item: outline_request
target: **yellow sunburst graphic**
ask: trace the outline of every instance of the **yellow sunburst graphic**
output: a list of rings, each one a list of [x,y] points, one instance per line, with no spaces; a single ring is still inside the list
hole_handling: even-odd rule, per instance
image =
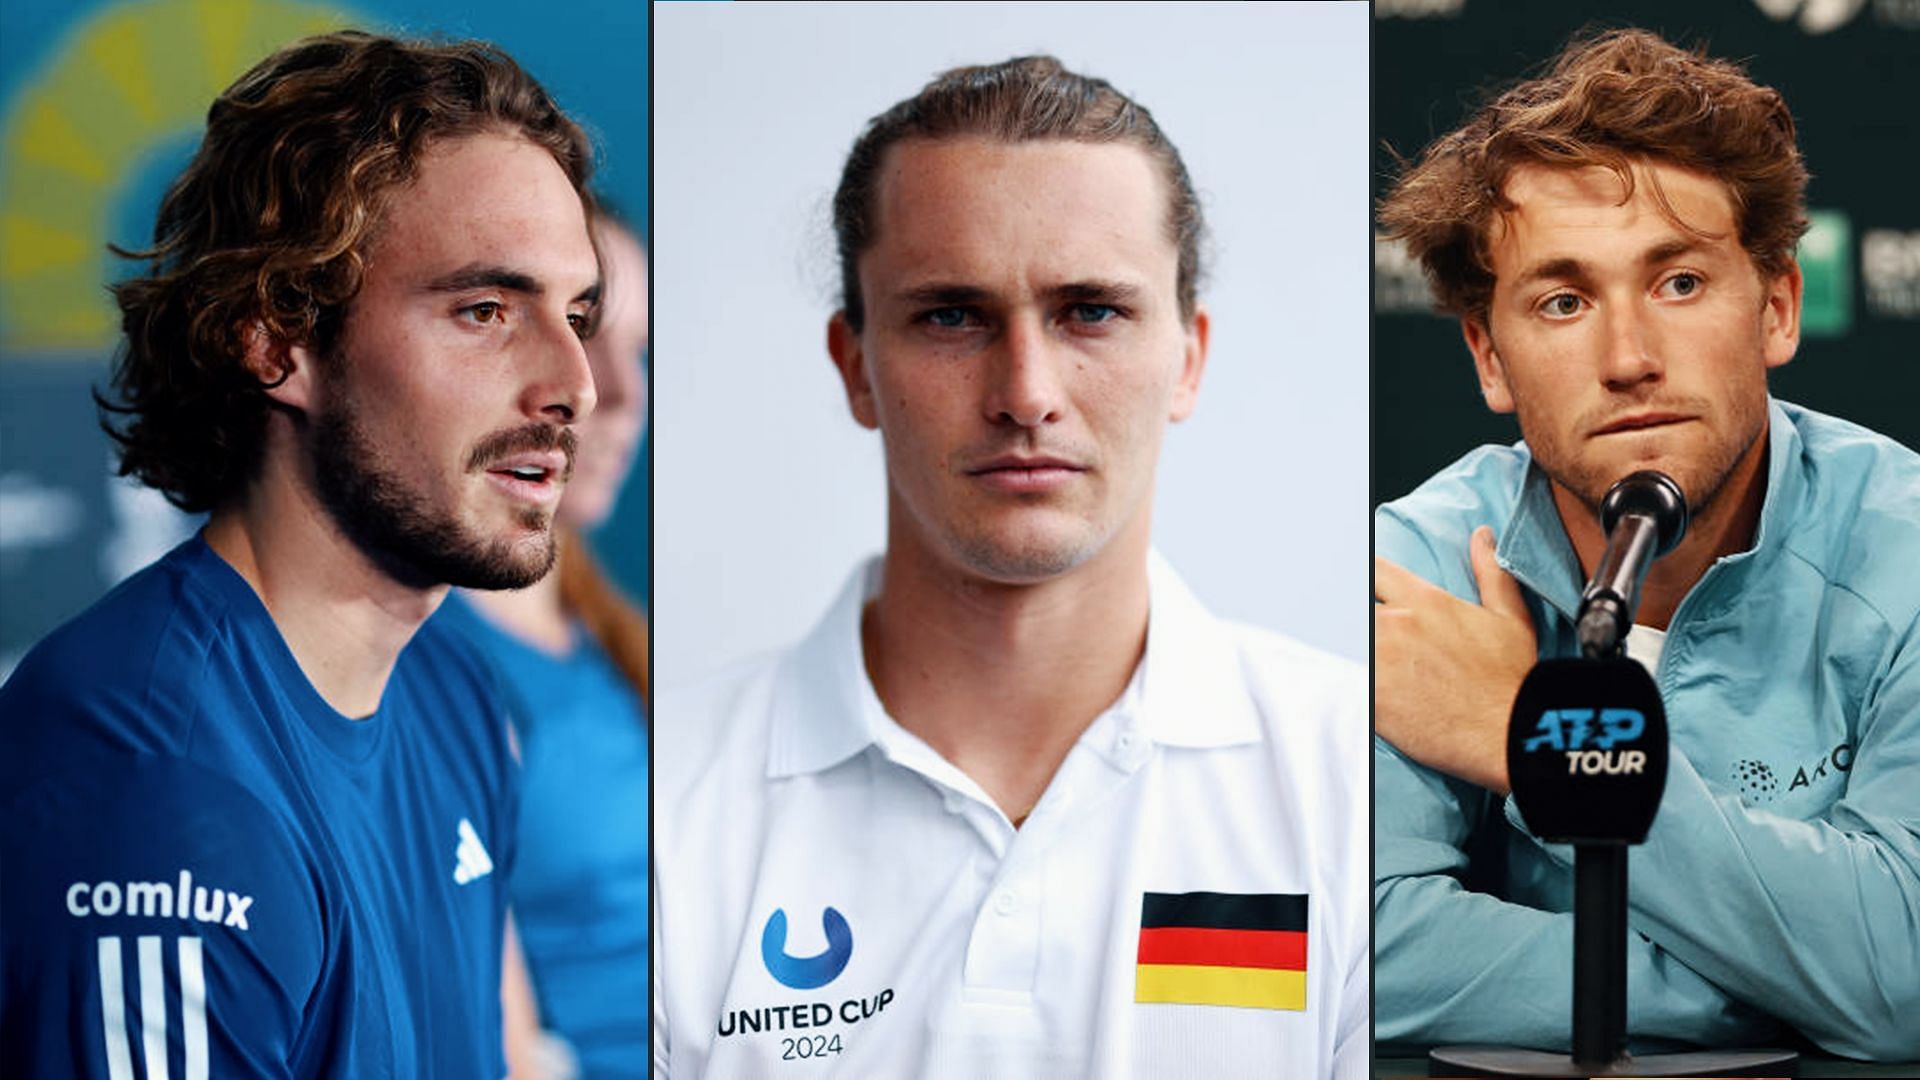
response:
[[[212,99],[253,63],[292,39],[349,25],[349,14],[333,7],[280,0],[138,0],[113,5],[74,27],[9,104],[0,139],[0,328],[0,355],[27,351],[97,358],[118,339],[118,316],[100,274],[115,201],[142,156],[168,139],[201,127]]]

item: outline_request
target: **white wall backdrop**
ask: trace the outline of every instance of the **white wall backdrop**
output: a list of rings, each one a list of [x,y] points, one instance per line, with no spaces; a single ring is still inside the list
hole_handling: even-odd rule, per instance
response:
[[[884,479],[879,436],[853,423],[823,345],[838,283],[828,204],[846,152],[866,121],[949,67],[1046,51],[1074,70],[1106,79],[1147,107],[1183,154],[1209,219],[1212,273],[1201,294],[1212,313],[1213,345],[1196,415],[1168,432],[1156,499],[1156,543],[1216,614],[1270,627],[1359,661],[1367,659],[1370,601],[1368,458],[1368,9],[1366,4],[887,4],[661,3],[654,10],[654,642],[657,679],[668,687],[799,638],[822,613],[856,561],[884,544]]]

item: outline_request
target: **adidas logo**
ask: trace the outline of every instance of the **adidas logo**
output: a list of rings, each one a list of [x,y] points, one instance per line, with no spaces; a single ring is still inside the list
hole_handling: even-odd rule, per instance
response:
[[[456,852],[456,865],[454,871],[454,880],[459,884],[464,885],[490,873],[493,868],[493,863],[470,821],[462,817],[457,826],[459,840]]]

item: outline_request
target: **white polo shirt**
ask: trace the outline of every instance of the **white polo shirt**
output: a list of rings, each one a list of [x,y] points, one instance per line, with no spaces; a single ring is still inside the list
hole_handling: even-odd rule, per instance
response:
[[[1148,647],[1128,689],[1077,741],[1022,828],[1016,830],[977,784],[886,715],[865,673],[859,634],[861,611],[879,583],[878,559],[856,572],[824,621],[793,650],[660,700],[656,732],[654,1028],[657,1076],[722,1078],[804,1076],[998,1078],[1365,1077],[1369,1066],[1369,733],[1366,685],[1358,666],[1267,632],[1212,619],[1157,554],[1151,561]]]

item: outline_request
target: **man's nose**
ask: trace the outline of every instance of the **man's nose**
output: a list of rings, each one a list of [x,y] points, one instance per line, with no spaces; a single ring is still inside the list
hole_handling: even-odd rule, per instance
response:
[[[1636,303],[1617,303],[1608,306],[1603,318],[1606,338],[1601,377],[1609,386],[1627,387],[1649,380],[1663,377],[1665,366],[1660,338],[1654,321],[1655,315]]]
[[[596,403],[596,390],[589,359],[584,343],[566,317],[562,316],[549,320],[543,319],[529,345],[529,355],[522,358],[526,380],[521,407],[530,417],[558,424],[578,423],[591,413]]]
[[[1010,320],[999,342],[994,345],[987,376],[990,381],[984,403],[988,418],[996,423],[1009,422],[1024,427],[1035,427],[1059,420],[1066,406],[1060,364],[1072,362],[1062,354],[1060,344],[1052,340],[1040,318],[1019,317]]]

